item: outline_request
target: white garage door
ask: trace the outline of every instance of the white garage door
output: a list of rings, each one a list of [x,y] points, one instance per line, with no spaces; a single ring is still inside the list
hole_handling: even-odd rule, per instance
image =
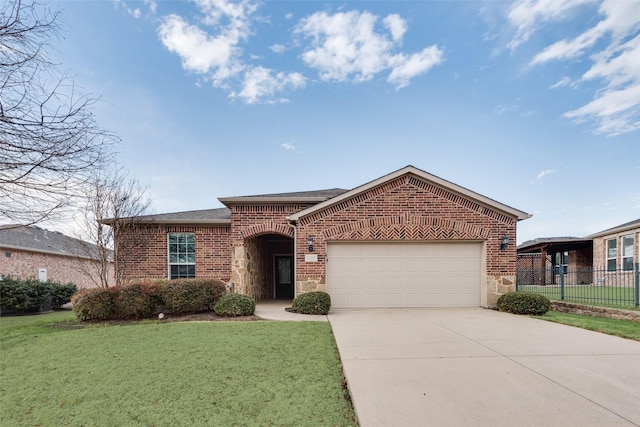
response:
[[[359,307],[480,307],[480,293],[482,250],[482,243],[463,242],[459,243],[353,242],[331,242],[327,248],[327,289],[332,299],[332,306],[338,308]]]

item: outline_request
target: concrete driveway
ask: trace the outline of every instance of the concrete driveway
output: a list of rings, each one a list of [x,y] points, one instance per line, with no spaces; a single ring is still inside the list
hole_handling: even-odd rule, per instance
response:
[[[633,341],[530,318],[481,309],[374,309],[332,311],[329,316],[361,427],[382,426],[609,426],[640,426],[640,342]]]

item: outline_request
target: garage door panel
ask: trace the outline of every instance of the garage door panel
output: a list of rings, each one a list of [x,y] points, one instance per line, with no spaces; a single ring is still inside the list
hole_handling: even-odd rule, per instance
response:
[[[475,307],[480,306],[480,287],[482,248],[482,243],[454,243],[360,242],[356,243],[330,242],[328,246],[327,288],[332,298],[332,305],[337,308],[342,307]]]

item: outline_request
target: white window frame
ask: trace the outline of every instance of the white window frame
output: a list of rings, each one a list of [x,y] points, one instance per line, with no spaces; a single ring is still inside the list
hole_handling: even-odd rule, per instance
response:
[[[167,233],[167,252],[168,274],[168,279],[189,278],[196,278],[196,264],[195,259],[196,255],[195,240],[195,233],[175,232]],[[184,275],[179,273],[174,277],[172,274],[172,266],[192,266],[192,271]],[[192,242],[187,241],[183,242],[178,241],[172,244],[171,240],[172,236],[192,238]],[[172,245],[177,245],[176,251],[172,253]],[[193,247],[193,251],[188,250],[191,244]],[[183,256],[183,260],[179,260],[181,255]],[[180,246],[184,246],[184,248],[180,248]]]
[[[618,244],[617,237],[613,238],[607,239],[605,241],[605,267],[607,272],[615,272],[617,269],[617,258],[618,250],[617,252]],[[610,257],[610,251],[609,244],[612,240],[615,244],[614,248],[614,255]],[[611,269],[609,264],[613,259],[613,269]]]
[[[622,257],[621,266],[623,271],[630,271],[634,269],[634,236],[633,234],[629,234],[621,237],[621,243],[622,241],[621,247],[622,251],[621,255]],[[631,238],[631,244],[627,246],[624,241]],[[630,260],[629,266],[625,266],[625,260]],[[630,253],[625,252],[629,247]]]
[[[565,274],[565,276],[568,272],[569,251],[563,251],[562,252],[558,252],[556,253],[555,266],[555,270],[557,274]]]

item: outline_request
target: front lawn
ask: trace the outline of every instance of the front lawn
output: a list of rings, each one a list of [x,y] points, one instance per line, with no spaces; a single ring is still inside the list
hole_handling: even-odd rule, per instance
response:
[[[640,341],[640,322],[629,320],[624,320],[604,318],[581,315],[553,311],[549,311],[545,315],[536,317],[544,320],[578,327],[594,331],[601,332],[626,338]]]
[[[345,396],[339,359],[329,322],[184,322],[168,323],[144,322],[140,324],[73,329],[74,323],[66,323],[64,328],[53,329],[49,323],[72,319],[72,313],[56,313],[48,315],[0,319],[1,356],[0,361],[0,425],[79,426],[206,426],[346,426],[357,425],[352,407]]]

